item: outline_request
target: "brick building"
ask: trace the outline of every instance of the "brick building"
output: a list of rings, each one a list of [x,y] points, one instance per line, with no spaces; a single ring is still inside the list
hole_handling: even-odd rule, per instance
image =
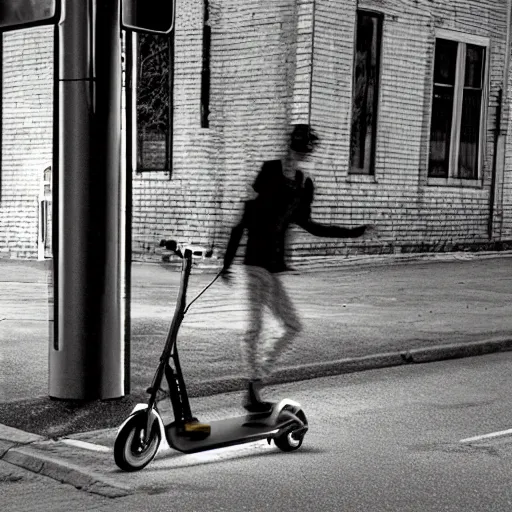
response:
[[[263,160],[284,157],[291,123],[310,122],[323,141],[305,169],[317,187],[312,216],[321,222],[351,225],[373,222],[381,231],[379,241],[318,239],[294,229],[290,245],[295,261],[314,256],[449,250],[465,247],[502,247],[512,243],[512,137],[510,108],[512,82],[508,68],[510,57],[510,0],[285,0],[242,2],[238,0],[178,0],[175,44],[172,172],[155,167],[133,171],[133,248],[135,260],[156,260],[162,257],[155,249],[163,236],[179,236],[216,246],[222,254],[231,225],[239,215],[242,200],[250,195],[250,185]],[[0,203],[0,257],[37,258],[40,226],[39,198],[43,173],[52,157],[53,31],[49,27],[4,34],[3,45],[1,198]],[[497,137],[498,116],[501,120],[501,137]]]

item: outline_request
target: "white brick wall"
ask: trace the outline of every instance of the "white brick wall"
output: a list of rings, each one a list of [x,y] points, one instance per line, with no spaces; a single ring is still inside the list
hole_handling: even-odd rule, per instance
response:
[[[212,23],[210,129],[200,128],[200,106],[203,6],[202,0],[179,0],[176,41],[174,166],[173,177],[169,182],[163,175],[145,173],[135,178],[134,251],[137,258],[153,258],[156,240],[164,236],[184,236],[202,243],[215,243],[222,253],[232,224],[236,219],[254,176],[264,160],[282,156],[288,127],[295,76],[295,47],[296,14],[293,0],[277,0],[271,3],[261,0],[245,4],[237,0],[210,0],[210,18]],[[150,199],[159,194],[163,212],[155,223],[148,225]]]
[[[52,157],[53,53],[52,28],[38,28],[8,33],[3,36],[3,76],[2,113],[3,117],[0,216],[0,257],[29,258],[37,258],[38,207],[39,179]]]
[[[210,0],[210,18],[212,26],[210,128],[200,128],[203,0],[178,0],[176,42],[174,168],[171,180],[162,173],[133,174],[133,246],[135,260],[160,258],[155,249],[161,237],[179,236],[201,243],[214,242],[222,256],[229,231],[250,191],[250,186],[263,160],[283,157],[291,123],[311,121],[323,141],[306,170],[314,179],[317,192],[312,215],[319,221],[352,225],[371,222],[378,226],[382,235],[379,243],[318,239],[295,229],[291,241],[295,260],[312,255],[419,250],[443,250],[457,244],[486,243],[496,104],[504,66],[505,0],[459,0],[451,2],[436,0],[359,0],[358,7],[384,13],[382,60],[375,178],[348,175],[354,36],[356,0],[255,0],[249,3],[238,0]],[[0,203],[0,255],[35,258],[37,225],[36,199],[38,187],[37,171],[51,158],[52,58],[51,29],[39,29],[5,35],[4,54],[2,199]],[[438,27],[491,38],[490,75],[483,184],[479,189],[428,185],[427,171],[434,35]],[[496,218],[495,239],[512,239],[512,142],[509,130],[503,194],[503,215]]]
[[[369,222],[377,224],[381,233],[381,251],[442,249],[445,245],[486,243],[490,178],[493,148],[493,117],[504,64],[505,2],[428,2],[365,0],[358,2],[359,7],[384,13],[383,39],[375,178],[350,176],[348,172],[355,6],[353,2],[337,2],[329,0],[316,0],[311,120],[324,142],[319,148],[311,170],[318,192],[314,208],[316,218],[325,222],[338,222],[350,225]],[[428,136],[432,82],[431,78],[435,28],[446,28],[491,38],[490,86],[483,187],[474,189],[440,186],[427,186]],[[344,254],[352,252],[351,246],[360,246],[360,241],[326,242],[330,252]],[[298,232],[296,238],[303,254],[317,246],[318,242],[308,235]]]

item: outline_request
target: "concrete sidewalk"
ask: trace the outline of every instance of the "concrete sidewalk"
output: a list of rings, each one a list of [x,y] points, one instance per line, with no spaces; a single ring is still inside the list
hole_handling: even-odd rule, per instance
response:
[[[512,253],[477,254],[412,255],[408,257],[364,258],[355,264],[349,261],[341,262],[325,271],[287,273],[283,280],[303,319],[304,331],[280,362],[273,380],[277,383],[375,367],[474,354],[507,348],[512,339]],[[132,288],[131,395],[117,402],[66,405],[47,399],[48,304],[47,269],[43,263],[0,260],[0,335],[2,378],[0,393],[0,423],[43,435],[60,435],[110,426],[136,401],[143,397],[155,369],[174,306],[180,274],[166,265],[134,264]],[[191,396],[198,396],[240,389],[242,381],[239,341],[244,329],[245,307],[243,280],[241,276],[231,288],[218,282],[194,304],[185,318],[180,337],[181,358]],[[192,275],[189,291],[189,300],[211,280],[212,274],[196,273]],[[277,333],[278,325],[268,323],[266,333],[270,337]]]
[[[304,331],[281,361],[272,383],[288,382],[353,371],[482,354],[512,348],[512,253],[480,254],[455,253],[443,255],[415,255],[404,257],[364,258],[354,261],[325,260],[326,271],[300,271],[284,275],[283,280],[303,319]],[[47,397],[48,304],[47,269],[42,263],[0,260],[0,357],[2,381],[0,391],[0,459],[108,496],[122,495],[126,490],[107,478],[99,478],[94,464],[113,465],[111,449],[117,427],[136,403],[143,400],[158,360],[167,326],[172,314],[180,274],[165,265],[134,264],[132,288],[132,394],[120,400],[88,403],[54,401]],[[239,339],[244,327],[245,307],[242,275],[232,288],[218,282],[194,304],[186,318],[181,332],[180,347],[189,391],[202,408],[219,401],[212,394],[240,390],[243,382],[240,362]],[[189,300],[208,283],[212,275],[197,272],[192,275],[189,292]],[[270,323],[266,332],[271,335],[278,327]],[[272,399],[276,399],[270,387],[267,391]]]

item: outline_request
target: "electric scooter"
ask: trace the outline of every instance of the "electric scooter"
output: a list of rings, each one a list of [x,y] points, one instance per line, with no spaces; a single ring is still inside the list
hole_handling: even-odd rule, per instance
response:
[[[244,415],[217,420],[205,424],[193,417],[178,354],[177,337],[180,326],[186,313],[190,307],[220,276],[221,272],[186,306],[186,295],[193,258],[204,258],[211,257],[213,251],[201,247],[178,243],[173,240],[162,240],[160,246],[172,251],[182,259],[181,279],[175,311],[160,360],[151,385],[147,390],[149,398],[146,404],[137,404],[118,430],[114,445],[114,458],[118,467],[125,471],[134,471],[141,470],[153,460],[164,436],[169,447],[184,453],[192,453],[262,440],[273,441],[278,448],[286,452],[297,450],[302,444],[304,436],[308,429],[308,422],[300,404],[290,399],[285,399],[274,405],[268,413],[248,413]],[[171,423],[165,424],[157,406],[157,393],[160,391],[164,376],[168,383],[169,395],[174,417]]]

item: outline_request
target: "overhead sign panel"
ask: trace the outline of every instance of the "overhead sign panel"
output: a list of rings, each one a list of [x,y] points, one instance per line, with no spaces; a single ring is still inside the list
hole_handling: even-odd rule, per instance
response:
[[[122,0],[122,25],[124,29],[147,33],[163,34],[167,34],[171,33],[174,27],[175,9],[175,0]]]
[[[59,10],[59,0],[0,0],[0,31],[12,30],[31,27],[32,26],[51,24],[55,23]]]

